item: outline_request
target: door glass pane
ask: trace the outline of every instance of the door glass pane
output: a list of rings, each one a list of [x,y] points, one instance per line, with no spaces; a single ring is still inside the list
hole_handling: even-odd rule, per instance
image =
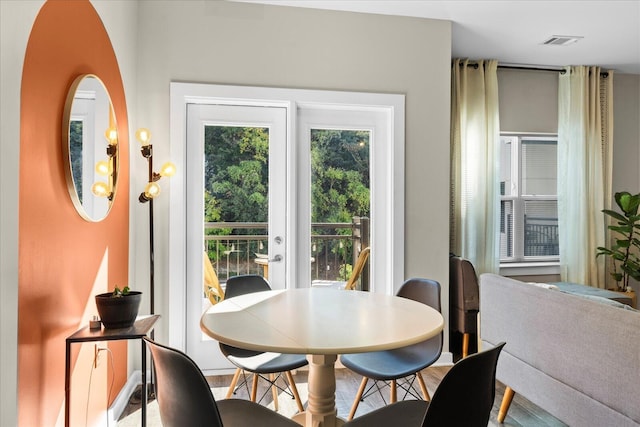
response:
[[[259,127],[219,126],[207,125],[205,130],[204,153],[204,198],[205,244],[206,252],[220,281],[224,283],[229,277],[242,274],[266,274],[266,266],[256,262],[259,258],[268,253],[268,207],[269,129]]]
[[[198,325],[202,312],[218,302],[225,289],[228,278],[240,274],[268,274],[271,287],[275,289],[286,289],[284,262],[264,266],[258,263],[258,255],[265,254],[265,261],[269,259],[267,249],[278,250],[275,255],[286,256],[284,245],[279,246],[275,237],[269,240],[269,236],[281,236],[286,243],[284,204],[278,197],[283,192],[277,190],[285,187],[286,168],[269,166],[286,164],[286,110],[282,108],[270,108],[227,105],[206,105],[188,104],[187,109],[187,141],[185,162],[185,253],[186,293],[185,322],[187,352],[203,370],[229,369],[230,363],[219,350],[217,342],[204,335]],[[269,185],[276,189],[269,191]]]
[[[370,131],[337,129],[311,129],[311,245],[312,255],[311,275],[312,283],[317,285],[322,281],[347,281],[350,275],[354,264],[354,257],[363,248],[369,245],[370,189],[369,151],[371,138]]]

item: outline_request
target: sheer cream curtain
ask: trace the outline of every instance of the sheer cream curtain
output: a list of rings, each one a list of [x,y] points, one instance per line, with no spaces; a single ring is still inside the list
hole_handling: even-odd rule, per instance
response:
[[[451,252],[470,260],[474,265],[479,274],[488,272],[497,273],[499,269],[499,216],[497,211],[499,207],[498,165],[499,159],[499,121],[498,104],[497,61],[491,60],[469,62],[468,60],[454,59],[452,66],[451,139],[451,165],[450,248]]]
[[[596,258],[597,246],[605,246],[605,219],[602,210],[611,206],[612,146],[613,128],[612,105],[612,91],[613,71],[601,75],[599,67],[573,66],[566,68],[559,78],[558,169],[558,213],[561,274],[561,280],[605,288],[605,257]]]

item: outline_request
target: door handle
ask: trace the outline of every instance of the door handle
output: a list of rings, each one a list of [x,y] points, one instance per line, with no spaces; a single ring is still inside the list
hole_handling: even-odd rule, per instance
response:
[[[278,254],[279,255],[275,255],[274,258],[270,259],[268,259],[268,262],[281,262],[283,258],[282,255]]]

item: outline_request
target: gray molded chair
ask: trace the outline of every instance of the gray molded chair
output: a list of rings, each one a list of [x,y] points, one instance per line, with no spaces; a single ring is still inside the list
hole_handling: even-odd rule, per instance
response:
[[[495,384],[496,368],[499,355],[505,343],[501,343],[491,349],[470,356],[461,360],[452,367],[439,384],[430,402],[419,400],[408,400],[392,404],[364,415],[346,423],[343,427],[385,427],[393,425],[408,427],[448,426],[487,427],[495,396]]]
[[[352,419],[361,400],[375,391],[380,391],[377,381],[389,382],[390,388],[390,404],[397,401],[397,387],[401,386],[405,392],[404,398],[409,394],[418,397],[413,392],[413,383],[417,378],[424,400],[430,400],[429,394],[420,371],[429,366],[439,359],[442,349],[443,335],[441,333],[430,339],[413,345],[391,350],[351,354],[345,354],[341,356],[342,365],[363,376],[361,384],[352,406],[348,419]],[[439,311],[441,310],[440,297],[440,285],[437,281],[419,278],[407,279],[397,293],[397,296],[407,298],[424,303]],[[375,380],[372,386],[365,392],[368,379]],[[397,381],[408,377],[412,380],[403,383]]]
[[[270,383],[276,412],[278,408],[278,390],[285,392],[295,399],[298,409],[301,413],[304,409],[300,398],[291,371],[307,365],[306,355],[295,354],[266,353],[244,349],[220,343],[220,349],[224,356],[237,367],[226,397],[228,400],[240,386],[248,386],[245,372],[253,373],[253,378],[250,397],[253,402],[260,402],[263,398],[257,399],[257,387],[259,377]],[[240,295],[271,290],[270,286],[264,277],[257,275],[240,275],[229,278],[226,283],[225,299],[229,299]],[[286,377],[289,390],[278,385],[277,381],[283,372]],[[244,381],[238,386],[238,380],[242,374]],[[270,357],[259,357],[265,354]],[[260,324],[255,326],[259,328]]]
[[[223,400],[216,402],[206,379],[194,361],[185,354],[179,351],[157,343],[145,337],[144,338],[151,353],[156,373],[156,396],[163,427],[178,427],[187,426],[194,427],[251,426],[264,425],[282,427],[294,427],[299,425],[295,422],[259,404],[245,400],[235,399]]]
[[[456,256],[451,256],[449,261],[450,311],[450,331],[461,333],[463,337],[462,346],[462,357],[466,357],[469,353],[469,346],[470,336],[477,334],[478,330],[479,296],[479,290],[477,276],[474,267],[470,261]]]

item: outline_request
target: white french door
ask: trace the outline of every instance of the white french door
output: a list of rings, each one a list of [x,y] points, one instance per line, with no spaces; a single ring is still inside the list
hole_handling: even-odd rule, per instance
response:
[[[171,157],[185,176],[174,176],[171,181],[169,261],[169,344],[186,350],[204,370],[221,372],[230,366],[220,353],[217,342],[204,338],[199,326],[205,304],[203,296],[204,214],[205,150],[217,148],[204,145],[212,143],[207,130],[236,127],[268,130],[268,215],[267,258],[275,261],[268,262],[268,279],[273,289],[311,287],[312,275],[320,268],[327,269],[328,263],[313,252],[312,233],[312,189],[314,177],[311,170],[314,135],[328,131],[346,130],[343,135],[363,135],[359,142],[368,146],[371,233],[370,290],[393,295],[404,279],[404,95],[299,90],[184,83],[171,82]],[[341,150],[349,145],[340,141]],[[238,248],[226,247],[230,253]],[[329,209],[335,206],[329,199]],[[219,274],[223,282],[226,274]]]
[[[388,214],[390,206],[388,202],[391,198],[389,182],[390,172],[389,164],[391,141],[391,126],[388,112],[383,109],[362,107],[356,108],[331,108],[315,105],[300,105],[297,110],[297,125],[298,164],[300,173],[298,178],[299,188],[297,195],[298,216],[307,220],[301,221],[297,236],[299,252],[308,253],[317,258],[310,223],[314,202],[311,191],[312,185],[312,136],[314,132],[326,130],[359,132],[360,137],[358,145],[367,146],[365,157],[354,161],[367,163],[370,207],[367,214],[371,221],[370,236],[370,245],[372,252],[372,259],[377,260],[393,259],[394,243],[391,237],[392,230],[388,222],[390,218]],[[385,293],[392,292],[394,282],[389,276],[392,270],[385,262],[370,262],[370,290]],[[298,275],[309,283],[314,275],[311,269],[319,267],[300,261]],[[356,192],[355,188],[347,191]],[[352,212],[352,217],[358,213]],[[356,158],[356,153],[351,153]]]
[[[266,218],[268,224],[264,254],[268,264],[268,279],[273,290],[286,288],[285,269],[287,260],[286,211],[286,109],[275,107],[224,105],[189,104],[187,108],[186,227],[186,325],[199,325],[201,314],[211,305],[203,292],[203,276],[204,256],[219,254],[224,259],[214,260],[213,264],[221,267],[216,273],[223,287],[226,277],[247,272],[237,269],[227,269],[229,258],[236,256],[240,260],[239,247],[242,241],[226,240],[222,252],[212,250],[205,238],[205,188],[211,188],[212,171],[223,170],[215,176],[225,175],[227,169],[231,172],[240,192],[243,181],[250,191],[256,190],[256,197],[261,195],[256,188],[261,184],[253,181],[257,166],[267,170],[268,197],[267,212],[256,212],[254,216],[243,217],[246,222],[260,222]],[[204,335],[198,327],[186,327],[186,351],[203,370],[216,370],[230,368],[231,364],[223,357],[218,348],[218,342]],[[268,147],[260,147],[269,154],[266,159],[244,160],[216,155],[246,143],[246,135],[266,136]],[[253,262],[254,252],[244,260],[245,265]],[[222,192],[217,197],[222,200],[226,196]],[[228,204],[234,206],[233,201]]]

